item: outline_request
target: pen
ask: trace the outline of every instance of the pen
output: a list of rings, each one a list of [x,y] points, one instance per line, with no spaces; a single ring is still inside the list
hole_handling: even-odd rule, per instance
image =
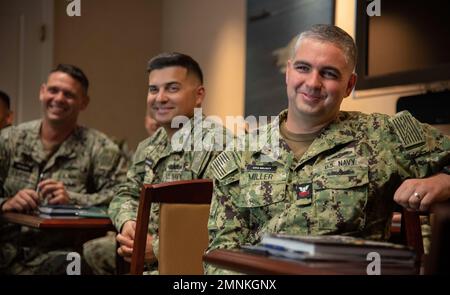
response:
[[[35,190],[38,195],[39,199],[42,204],[42,205],[46,205],[46,199],[44,199],[42,195],[41,196],[40,191],[39,184],[44,175],[43,171],[42,173],[41,171],[38,176],[37,182],[36,184],[36,188]]]

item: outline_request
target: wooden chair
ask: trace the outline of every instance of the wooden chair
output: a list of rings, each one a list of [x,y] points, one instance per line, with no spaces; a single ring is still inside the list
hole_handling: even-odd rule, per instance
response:
[[[425,266],[424,273],[427,274],[450,275],[450,205],[450,201],[441,203],[435,204],[432,208],[431,212],[433,213],[431,247],[429,255],[425,261]]]
[[[414,211],[410,211],[398,205],[394,211],[401,214],[400,227],[396,226],[393,223],[391,226],[391,237],[390,242],[396,243],[403,244],[412,248],[416,253],[416,259],[417,265],[416,271],[418,275],[421,271],[421,267],[423,264],[425,257],[424,252],[424,248],[421,223],[420,218],[421,215],[430,215],[427,213],[421,213]]]
[[[207,222],[208,218],[213,186],[212,180],[203,179],[186,181],[179,181],[149,185],[144,185],[141,191],[138,211],[134,246],[130,270],[130,274],[142,274],[144,266],[144,260],[146,240],[151,204],[160,202],[159,243],[158,268],[160,274],[203,274],[202,256],[208,244]]]
[[[417,257],[421,260],[424,253],[423,239],[420,218],[420,213],[413,211],[409,211],[403,208],[401,219],[401,230],[400,234],[402,239],[406,245],[412,247],[416,252]]]
[[[394,215],[401,215],[400,224],[394,223],[394,221],[391,225],[391,237],[390,241],[394,243],[404,244],[414,249],[419,259],[423,256],[424,250],[422,232],[421,226],[420,217],[423,213],[413,211],[409,211],[397,204],[394,209]]]

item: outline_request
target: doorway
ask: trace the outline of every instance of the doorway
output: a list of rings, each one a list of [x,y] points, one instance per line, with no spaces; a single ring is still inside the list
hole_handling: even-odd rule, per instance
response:
[[[14,113],[14,125],[41,117],[41,108],[38,97],[39,88],[53,66],[53,14],[54,0],[0,0],[0,89],[8,93],[11,98],[11,107]]]

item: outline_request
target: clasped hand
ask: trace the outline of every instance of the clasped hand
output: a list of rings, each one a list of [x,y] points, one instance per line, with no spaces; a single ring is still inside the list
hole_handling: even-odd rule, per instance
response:
[[[68,204],[70,200],[68,193],[63,183],[63,182],[50,179],[46,179],[39,183],[36,190],[30,189],[23,189],[18,192],[11,198],[6,201],[1,208],[3,212],[11,211],[24,212],[32,211],[36,209],[39,205],[46,202],[46,203],[54,205],[61,204]]]
[[[122,256],[126,262],[131,262],[131,255],[132,257],[134,243],[136,226],[136,221],[130,220],[123,225],[121,233],[117,235],[116,239],[119,244],[119,248],[117,250],[118,255]],[[153,245],[152,247],[153,237],[149,234],[147,234],[146,242],[145,255],[145,261],[150,263],[156,260],[155,256],[153,252]]]

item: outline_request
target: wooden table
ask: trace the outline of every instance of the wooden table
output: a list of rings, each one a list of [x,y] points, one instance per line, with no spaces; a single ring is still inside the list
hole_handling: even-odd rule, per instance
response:
[[[92,239],[103,236],[109,231],[115,231],[115,228],[109,218],[79,218],[75,219],[61,218],[44,218],[34,215],[19,213],[7,212],[0,215],[0,219],[7,222],[41,230],[50,235],[54,233],[62,236],[66,239],[70,240],[74,248],[77,252],[82,253],[82,247],[85,242]]]
[[[75,219],[59,218],[42,218],[36,215],[23,214],[19,213],[7,212],[0,215],[0,218],[8,222],[26,226],[34,228],[45,229],[50,229],[54,228],[61,229],[93,229],[104,230],[105,232],[109,230],[115,230],[110,219],[108,218],[79,218]]]
[[[240,250],[214,250],[209,253],[204,255],[203,260],[220,268],[247,274],[278,275],[367,275],[366,271],[368,263],[342,262],[320,262],[308,263],[290,260],[269,256],[248,253]],[[418,268],[413,268],[408,269],[390,266],[388,267],[381,264],[381,274],[390,274],[413,275],[418,273]]]

